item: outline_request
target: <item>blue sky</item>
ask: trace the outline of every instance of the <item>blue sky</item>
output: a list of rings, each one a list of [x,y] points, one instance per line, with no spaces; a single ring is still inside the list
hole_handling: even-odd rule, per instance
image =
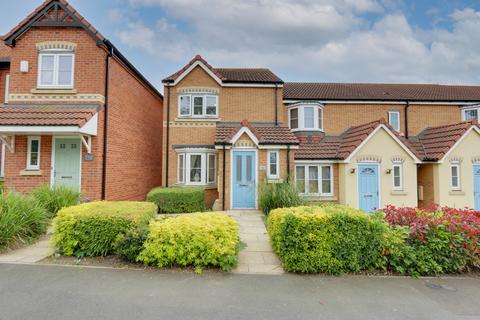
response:
[[[480,79],[480,1],[474,0],[236,0],[70,0],[72,5],[118,47],[157,87],[161,88],[161,79],[179,69],[198,53],[214,66],[235,67],[269,67],[285,81],[369,82],[418,82],[427,83],[478,84]],[[3,1],[0,16],[0,34],[5,33],[40,4],[41,0]]]

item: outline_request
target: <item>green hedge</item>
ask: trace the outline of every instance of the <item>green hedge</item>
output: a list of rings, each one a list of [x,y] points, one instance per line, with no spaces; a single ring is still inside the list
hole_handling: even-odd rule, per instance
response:
[[[113,253],[116,238],[132,230],[148,223],[156,214],[157,209],[154,204],[146,202],[92,202],[66,208],[59,211],[54,221],[54,230],[53,241],[59,252],[65,255],[86,256],[104,256]]]
[[[165,219],[161,221],[151,221],[149,228],[149,235],[138,258],[142,262],[147,265],[155,265],[159,267],[182,266],[193,266],[198,271],[207,266],[217,266],[226,271],[230,271],[237,263],[237,258],[239,247],[238,225],[234,219],[225,214],[215,213],[186,215]]]
[[[27,243],[36,238],[46,231],[48,220],[46,210],[36,201],[30,197],[11,193],[4,195],[0,195],[0,249],[2,249],[16,243]]]
[[[388,230],[386,223],[374,216],[369,216],[361,211],[341,206],[332,205],[323,207],[301,207],[273,210],[268,217],[268,229],[274,250],[278,255],[287,271],[310,273],[325,273],[338,274],[348,272],[358,272],[364,270],[383,269],[385,265],[383,253],[385,235]]]
[[[155,203],[158,207],[159,213],[187,213],[202,212],[206,210],[205,205],[205,191],[201,188],[190,188],[192,187],[184,188],[177,187],[169,188],[159,188],[152,189],[147,196],[147,201]]]

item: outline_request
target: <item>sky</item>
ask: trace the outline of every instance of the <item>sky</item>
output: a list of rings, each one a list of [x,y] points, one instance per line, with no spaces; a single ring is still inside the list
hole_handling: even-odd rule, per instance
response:
[[[180,69],[198,53],[212,65],[219,67],[268,67],[285,81],[328,82],[376,82],[466,84],[480,84],[480,0],[70,0],[71,4],[105,36],[112,41],[133,64],[161,91],[161,80]],[[3,1],[0,16],[0,34],[4,34],[38,6],[43,0]]]

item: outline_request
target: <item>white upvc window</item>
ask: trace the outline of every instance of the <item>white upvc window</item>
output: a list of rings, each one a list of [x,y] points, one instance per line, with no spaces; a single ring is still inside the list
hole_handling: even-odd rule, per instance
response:
[[[302,195],[325,196],[333,196],[333,170],[331,165],[317,165],[314,164],[310,165],[295,165],[295,184],[298,192]]]
[[[57,52],[51,52],[39,53],[38,74],[38,79],[37,86],[40,88],[53,88],[68,89],[73,88],[74,82],[74,72],[75,56],[73,53]]]
[[[277,150],[270,150],[272,151],[268,151],[267,158],[267,174],[268,178],[275,179],[279,178],[280,163],[279,156],[279,151]]]
[[[211,152],[188,152],[184,153],[179,153],[177,159],[177,180],[178,184],[191,185],[210,185],[216,183],[216,155]]]
[[[396,191],[403,190],[403,164],[401,163],[394,163],[393,166],[392,172],[393,186],[393,190],[398,190]]]
[[[388,121],[391,126],[398,132],[400,132],[400,112],[398,111],[389,111],[388,114]]]
[[[177,179],[178,183],[182,183],[181,184],[185,183],[185,154],[179,154],[178,157],[178,166]]]
[[[479,120],[480,118],[480,107],[476,106],[478,107],[467,108],[463,109],[462,112],[462,120],[464,121],[468,121],[476,119]]]
[[[458,163],[454,162],[456,163],[451,163],[450,172],[451,170],[451,186],[452,190],[461,190],[460,168],[460,163]]]
[[[289,110],[289,126],[291,130],[296,131],[323,131],[323,108],[316,104],[307,104],[303,105],[298,105],[292,106]]]
[[[214,118],[218,117],[218,96],[214,95],[206,94],[181,94],[179,98],[178,106],[179,104],[178,115],[180,117],[189,117],[206,118],[210,117]]]
[[[27,140],[27,162],[26,169],[29,170],[39,170],[40,168],[40,153],[41,141],[40,137],[29,136]]]

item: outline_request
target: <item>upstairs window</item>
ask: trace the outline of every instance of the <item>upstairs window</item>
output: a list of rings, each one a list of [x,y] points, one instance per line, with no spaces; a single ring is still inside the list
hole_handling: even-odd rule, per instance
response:
[[[390,125],[398,132],[400,132],[400,112],[398,111],[389,111],[388,114],[388,120]]]
[[[294,131],[323,131],[323,109],[320,105],[312,104],[307,104],[305,105],[298,105],[292,106],[289,110],[289,121],[290,129]]]
[[[196,117],[200,118],[213,117],[218,117],[218,96],[214,95],[198,94],[187,95],[183,94],[179,96],[179,117]]]
[[[476,119],[480,119],[479,117],[480,113],[480,107],[475,107],[477,108],[470,108],[462,110],[462,117],[464,121],[468,121]]]
[[[57,88],[64,89],[73,88],[74,80],[74,53],[56,52],[44,52],[39,55],[38,78],[38,88]]]

